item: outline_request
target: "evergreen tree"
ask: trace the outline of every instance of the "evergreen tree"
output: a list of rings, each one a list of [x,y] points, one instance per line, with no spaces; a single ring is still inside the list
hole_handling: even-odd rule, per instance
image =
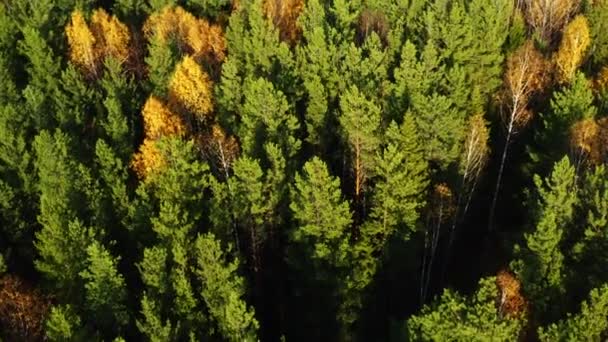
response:
[[[556,298],[565,291],[564,257],[561,247],[574,214],[574,207],[578,200],[578,195],[574,185],[574,169],[567,157],[565,157],[555,165],[550,177],[542,181],[539,176],[535,176],[535,182],[539,197],[537,202],[536,227],[535,231],[525,234],[527,248],[516,247],[516,252],[522,256],[513,263],[513,267],[521,278],[524,285],[524,290],[537,308],[537,314],[545,319],[552,317],[560,308],[550,304]]]
[[[116,268],[117,259],[113,258],[105,248],[98,243],[93,243],[87,249],[88,256],[87,261],[88,265],[86,269],[80,272],[80,275],[83,279],[85,283],[86,298],[85,302],[90,316],[89,317],[93,318],[97,327],[108,333],[115,334],[120,331],[120,327],[125,325],[128,321],[128,314],[125,305],[127,294],[125,282],[123,278],[118,272]]]
[[[223,338],[230,341],[255,341],[259,326],[252,308],[249,307],[242,297],[245,295],[244,280],[236,274],[238,267],[238,261],[227,262],[219,242],[212,234],[197,237],[196,241],[197,265],[196,272],[202,283],[201,293],[212,317],[215,321]]]
[[[608,287],[605,285],[591,291],[589,295],[589,300],[582,302],[580,312],[575,315],[570,315],[565,319],[546,327],[539,328],[539,337],[541,341],[567,341],[576,340],[597,341],[601,340],[608,328],[608,324],[606,318],[608,315]]]
[[[74,295],[80,286],[78,273],[84,269],[86,260],[86,247],[94,240],[95,232],[86,226],[81,217],[85,212],[87,204],[82,181],[82,168],[72,158],[70,154],[70,142],[65,134],[59,131],[52,135],[44,130],[36,139],[34,143],[37,159],[40,199],[40,213],[38,219],[43,228],[36,234],[37,240],[35,244],[40,256],[36,263],[36,267],[50,280],[60,293],[68,298]]]
[[[524,318],[517,316],[513,317],[505,316],[496,309],[495,301],[499,294],[495,278],[490,277],[480,280],[478,289],[474,295],[468,298],[448,289],[431,305],[423,308],[420,314],[412,316],[407,322],[407,327],[409,339],[424,341],[449,340],[481,340],[510,341],[520,335],[525,322]]]

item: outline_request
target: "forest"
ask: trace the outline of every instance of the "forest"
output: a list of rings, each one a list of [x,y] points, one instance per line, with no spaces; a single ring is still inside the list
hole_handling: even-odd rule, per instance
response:
[[[605,341],[608,334],[608,0],[4,0],[0,2],[0,341]]]

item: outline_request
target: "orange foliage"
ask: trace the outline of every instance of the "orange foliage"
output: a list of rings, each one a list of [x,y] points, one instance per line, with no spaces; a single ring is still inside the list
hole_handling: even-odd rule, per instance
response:
[[[500,314],[513,318],[519,317],[527,311],[527,302],[521,292],[521,283],[515,276],[508,271],[502,270],[498,272],[496,279],[496,284],[499,290],[500,294],[498,302]]]
[[[131,164],[132,168],[140,179],[145,179],[154,173],[159,172],[165,164],[165,161],[162,153],[157,145],[157,141],[146,138],[140,147],[139,152],[135,154]]]
[[[122,63],[126,62],[129,57],[129,45],[131,39],[128,28],[115,17],[108,14],[101,8],[94,11],[91,20],[91,29],[97,40],[97,49],[106,57],[112,57]]]
[[[290,43],[295,44],[301,35],[301,30],[297,23],[298,18],[304,7],[304,1],[300,0],[265,0],[264,5],[264,12],[267,18],[273,21],[273,23],[279,30],[281,39]]]
[[[157,139],[163,136],[168,136],[183,135],[185,132],[185,127],[180,117],[167,108],[158,98],[151,96],[145,103],[142,113],[144,120],[144,130],[147,139]]]
[[[187,55],[177,66],[169,85],[169,97],[172,107],[176,106],[177,108],[184,109],[194,114],[201,121],[205,119],[213,110],[212,97],[212,85],[210,79],[193,58]]]
[[[44,334],[43,329],[43,325],[50,304],[49,300],[36,289],[30,286],[18,277],[11,275],[7,275],[0,279],[0,328],[9,339],[15,341],[33,341],[42,340]]]
[[[200,136],[198,140],[199,146],[201,150],[208,160],[215,164],[218,170],[227,175],[239,153],[239,146],[237,140],[232,136],[228,136],[219,125],[216,124],[212,126],[211,131]]]
[[[570,22],[565,29],[560,45],[555,58],[558,75],[558,80],[562,83],[570,82],[574,76],[575,72],[583,62],[587,51],[591,43],[589,28],[587,19],[583,15],[578,15],[575,19]]]
[[[186,53],[191,55],[197,60],[215,64],[219,64],[225,57],[226,46],[222,28],[217,25],[212,25],[203,19],[198,19],[190,13],[178,6],[176,7],[168,6],[160,11],[151,15],[146,22],[143,29],[146,36],[150,39],[155,36],[159,38],[163,42],[167,43],[171,40],[175,40],[181,50]]]
[[[95,48],[96,39],[87,25],[81,12],[77,10],[71,14],[71,20],[67,25],[65,30],[69,46],[69,54],[71,62],[80,68],[83,72],[91,77],[97,76],[98,65],[99,57],[98,52]]]
[[[128,28],[114,16],[110,16],[102,9],[98,9],[93,12],[90,28],[87,24],[81,12],[77,10],[72,13],[71,20],[66,27],[66,34],[70,49],[70,58],[71,62],[80,68],[85,74],[91,78],[96,78],[100,69],[104,59],[111,56],[121,63],[125,63],[129,58],[131,51],[130,46],[131,38]]]

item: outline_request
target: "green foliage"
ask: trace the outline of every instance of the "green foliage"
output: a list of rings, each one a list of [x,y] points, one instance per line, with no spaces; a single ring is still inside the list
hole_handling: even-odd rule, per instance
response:
[[[600,341],[608,329],[608,322],[606,319],[608,316],[608,286],[604,286],[594,289],[590,292],[588,301],[582,301],[580,312],[575,315],[570,315],[565,319],[551,325],[546,328],[542,327],[539,328],[539,339],[542,341],[572,341],[576,340],[595,341]]]
[[[73,308],[70,306],[55,306],[50,309],[49,315],[45,323],[45,328],[46,336],[49,340],[65,342],[84,338],[81,329],[80,331],[81,320],[79,316],[75,314]]]
[[[563,89],[554,93],[550,103],[551,109],[548,113],[540,113],[543,127],[535,132],[536,141],[539,146],[531,149],[530,155],[534,164],[537,165],[551,164],[556,161],[563,155],[569,151],[570,137],[570,129],[575,123],[585,119],[595,118],[598,109],[594,106],[594,96],[588,80],[583,73],[577,72],[573,81],[570,85]]]
[[[213,18],[218,16],[222,11],[228,9],[231,3],[230,0],[186,0],[185,2],[186,6],[193,9],[196,13],[200,13],[200,15]]]
[[[238,265],[237,261],[230,262],[226,261],[220,244],[212,234],[197,237],[196,241],[197,267],[195,272],[201,281],[202,285],[201,293],[212,317],[216,323],[223,338],[230,341],[257,341],[257,332],[259,326],[252,308],[248,307],[247,303],[242,299],[245,294],[244,279],[237,275]]]
[[[589,21],[591,41],[591,60],[596,68],[605,65],[608,60],[608,38],[604,33],[608,28],[608,1],[602,0],[594,1],[593,5],[588,6],[589,9],[587,15]]]
[[[127,310],[124,303],[127,297],[126,285],[124,280],[117,270],[117,259],[112,257],[106,249],[98,243],[93,243],[86,250],[88,255],[87,264],[87,268],[79,273],[85,282],[86,300],[86,306],[89,313],[89,317],[95,319],[97,325],[104,330],[114,332],[119,331],[119,327],[126,324],[128,320]]]
[[[424,191],[428,185],[427,164],[423,157],[414,123],[408,115],[400,129],[393,121],[387,130],[386,136],[390,141],[382,153],[378,154],[375,173],[377,176],[375,189],[370,217],[378,227],[378,234],[387,240],[395,233],[401,238],[407,240],[410,232],[415,230],[421,211],[425,204]]]
[[[63,294],[70,295],[77,288],[78,274],[84,267],[86,260],[86,252],[82,246],[89,246],[95,233],[87,227],[78,217],[85,212],[86,202],[82,187],[82,174],[83,170],[71,157],[69,148],[70,142],[65,134],[59,131],[52,135],[44,131],[34,140],[34,146],[36,150],[40,197],[40,214],[38,219],[43,228],[36,234],[37,240],[35,244],[41,258],[36,263],[37,268],[60,289]]]
[[[332,268],[343,267],[347,261],[349,245],[349,232],[352,222],[349,204],[342,198],[339,179],[331,177],[324,162],[315,157],[304,165],[303,173],[295,176],[295,191],[290,207],[296,220],[300,226],[294,231],[293,240],[312,250],[309,253],[313,260],[317,260]]]
[[[470,297],[463,296],[458,293],[448,289],[431,305],[423,308],[420,314],[412,316],[407,322],[408,333],[410,340],[423,341],[452,341],[469,340],[480,341],[484,340],[501,341],[510,341],[517,338],[520,334],[524,323],[521,319],[504,317],[498,312],[495,302],[499,295],[499,291],[495,283],[495,278],[490,277],[481,279],[476,293]]]
[[[514,262],[513,266],[522,280],[526,293],[537,307],[537,314],[548,315],[550,310],[558,310],[550,304],[564,292],[564,257],[561,247],[562,241],[567,233],[567,229],[573,218],[574,206],[578,199],[578,195],[574,185],[574,168],[570,163],[567,157],[565,157],[555,165],[550,177],[542,181],[538,174],[534,179],[538,193],[536,221],[536,227],[535,231],[525,234],[527,249],[521,250],[522,258]]]
[[[173,41],[168,44],[164,43],[161,38],[155,35],[148,43],[148,53],[145,60],[148,70],[148,79],[151,92],[157,96],[162,97],[166,95],[170,78],[179,59],[178,50]]]

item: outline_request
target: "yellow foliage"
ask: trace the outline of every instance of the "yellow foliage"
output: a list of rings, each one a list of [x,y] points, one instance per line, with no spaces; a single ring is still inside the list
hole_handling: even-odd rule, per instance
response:
[[[102,9],[98,9],[93,12],[91,20],[91,29],[97,40],[97,49],[100,50],[105,57],[111,56],[123,64],[129,57],[129,45],[131,40],[128,28],[114,16],[110,16]]]
[[[148,178],[151,174],[159,172],[163,168],[166,163],[162,153],[157,145],[157,141],[146,138],[140,147],[139,152],[135,154],[131,164],[131,166],[139,178],[144,179]]]
[[[205,19],[199,19],[179,6],[175,7],[167,6],[160,11],[151,15],[144,25],[144,32],[148,40],[155,36],[162,42],[167,43],[173,39],[183,52],[190,54],[197,60],[204,60],[207,62],[220,63],[225,57],[225,51],[226,49],[223,31],[220,26],[209,24]]]
[[[70,23],[66,26],[66,34],[70,50],[70,60],[91,78],[97,77],[99,69],[105,58],[109,56],[113,57],[123,64],[128,60],[130,53],[130,42],[131,40],[128,28],[123,24],[114,16],[110,16],[102,9],[98,9],[93,12],[90,28],[87,24],[81,12],[77,10],[72,13],[71,19]]]
[[[167,108],[158,98],[151,96],[145,103],[142,113],[144,120],[144,125],[145,135],[147,139],[157,139],[163,136],[182,136],[185,132],[185,127],[180,117]]]
[[[70,59],[72,63],[80,68],[85,73],[91,77],[95,77],[97,73],[98,62],[99,56],[95,48],[96,39],[86,23],[85,19],[80,11],[76,10],[71,14],[71,20],[66,27],[66,34],[69,46]]]
[[[559,83],[567,83],[571,81],[576,71],[583,61],[591,42],[589,28],[587,19],[583,15],[579,15],[566,26],[556,57],[556,63]]]
[[[169,89],[169,93],[170,103],[177,106],[185,109],[196,115],[198,119],[202,120],[211,113],[213,108],[212,103],[212,87],[211,82],[206,74],[192,57],[186,56],[177,66],[175,72],[170,80]]]

